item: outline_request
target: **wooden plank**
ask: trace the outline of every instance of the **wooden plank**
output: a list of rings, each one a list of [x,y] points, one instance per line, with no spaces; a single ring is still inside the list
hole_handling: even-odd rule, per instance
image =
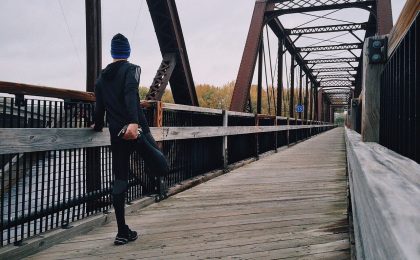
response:
[[[256,114],[243,112],[233,111],[229,111],[229,115],[233,116],[246,117],[254,117],[255,115]]]
[[[105,258],[144,259],[200,259],[209,258],[268,259],[292,258],[315,259],[348,259],[350,245],[348,238],[346,179],[346,164],[343,129],[337,128],[264,158],[169,198],[140,211],[128,213],[127,223],[141,234],[139,240],[122,247],[112,246],[116,228],[114,222],[98,228],[86,235],[76,237],[30,257],[30,259],[101,259]],[[331,163],[325,162],[328,157]]]
[[[103,132],[95,132],[89,128],[50,128],[46,129],[36,128],[1,128],[0,131],[0,154],[8,154],[29,152],[80,148],[104,146],[110,145],[109,129],[104,129]],[[304,126],[261,126],[257,127],[251,126],[219,127],[154,127],[150,128],[153,135],[156,141],[175,140],[204,138],[217,137],[279,131],[285,131],[289,129],[297,129],[315,127],[321,127],[317,125],[306,125]]]
[[[0,154],[9,154],[29,152],[55,150],[69,149],[85,147],[92,147],[105,146],[110,144],[109,131],[104,131],[99,133],[87,128],[74,129],[56,128],[45,129],[37,128],[22,128],[18,129],[10,128],[4,128],[0,130]]]
[[[222,114],[222,110],[220,109],[216,109],[201,107],[192,106],[177,104],[168,103],[164,103],[162,107],[166,110],[186,111],[192,112],[196,112],[212,114]]]
[[[368,259],[420,259],[419,247],[420,243],[420,230],[412,227],[420,227],[420,204],[418,200],[420,196],[420,165],[413,161],[375,143],[365,143],[361,141],[361,136],[352,130],[346,129],[346,137],[349,173],[357,254],[359,258],[364,257]]]
[[[407,0],[404,6],[396,23],[392,29],[390,33],[389,39],[388,56],[391,56],[393,52],[402,40],[408,31],[411,25],[416,18],[419,14],[420,8],[420,1],[416,0]]]
[[[49,87],[32,85],[20,83],[16,83],[0,81],[0,93],[5,93],[17,95],[26,95],[46,97],[56,98],[63,99],[84,101],[91,102],[95,102],[95,97],[93,92],[84,92],[80,91]]]
[[[381,83],[381,77],[385,64],[378,64],[370,63],[369,54],[369,41],[375,39],[385,39],[385,36],[374,36],[366,39],[363,50],[362,85],[362,93],[363,91],[362,101],[363,105],[361,122],[361,129],[362,137],[365,142],[379,142],[380,99]]]

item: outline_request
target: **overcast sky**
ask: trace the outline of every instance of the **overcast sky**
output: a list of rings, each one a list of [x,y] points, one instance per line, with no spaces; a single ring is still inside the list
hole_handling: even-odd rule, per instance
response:
[[[0,0],[0,81],[9,81],[80,90],[85,90],[85,31],[84,0]],[[255,0],[176,0],[195,82],[221,85],[236,79]],[[109,51],[110,41],[113,35],[119,32],[129,37],[132,50],[130,61],[142,66],[141,86],[149,86],[161,61],[161,56],[154,30],[145,0],[102,0],[103,60],[103,67],[111,61]],[[311,17],[289,16],[281,19],[286,27],[299,25]],[[395,22],[406,0],[392,0]],[[354,18],[354,13],[342,14],[336,13],[337,18]]]

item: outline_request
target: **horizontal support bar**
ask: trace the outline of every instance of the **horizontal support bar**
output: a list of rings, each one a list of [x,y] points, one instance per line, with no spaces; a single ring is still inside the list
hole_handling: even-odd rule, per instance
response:
[[[374,5],[376,1],[370,0],[366,0],[364,1],[348,1],[345,3],[332,4],[324,3],[319,3],[319,5],[305,6],[298,6],[300,5],[291,6],[287,3],[284,3],[277,5],[277,10],[267,12],[267,14],[270,18],[275,17],[282,15],[289,14],[307,12],[311,12],[331,10],[339,9],[352,8],[361,8],[369,11],[369,7]],[[291,1],[283,1],[286,2],[293,2]]]
[[[166,110],[185,111],[193,112],[197,112],[213,114],[219,114],[221,115],[223,110],[219,109],[214,109],[210,108],[200,107],[185,105],[169,103],[163,103],[163,109]],[[229,110],[229,114],[231,113]]]
[[[354,86],[355,82],[350,80],[332,80],[330,79],[326,81],[321,81],[320,84],[321,87],[333,87],[337,86],[344,87],[349,87]]]
[[[95,97],[94,93],[90,92],[86,92],[56,88],[41,86],[9,82],[0,81],[0,93],[5,93],[15,95],[26,95],[46,97],[62,99],[67,100],[75,100],[80,101],[95,102]]]
[[[353,44],[341,44],[337,45],[321,46],[301,47],[300,47],[296,49],[300,52],[318,52],[327,51],[344,50],[362,49],[364,44],[360,43],[355,43]]]
[[[332,32],[336,32],[354,30],[366,30],[368,26],[368,23],[354,23],[352,24],[347,24],[333,25],[325,26],[307,27],[288,29],[286,29],[286,33],[290,35],[309,34],[321,33]]]
[[[346,74],[341,74],[337,75],[317,75],[317,80],[326,79],[334,79],[338,78],[336,79],[349,78],[354,78],[355,76],[356,75]]]
[[[305,60],[305,63],[310,64],[315,64],[332,63],[338,63],[355,62],[359,62],[360,58],[359,58],[353,57],[355,58],[341,58],[325,59],[321,59]]]
[[[334,68],[332,67],[328,67],[330,68],[325,68],[311,69],[312,72],[336,72],[351,71],[355,71],[358,69],[354,67],[338,67]]]
[[[47,129],[35,128],[0,128],[0,154],[9,154],[56,150],[60,150],[91,147],[107,146],[110,145],[110,138],[108,129],[104,129],[103,132],[95,132],[89,128],[51,128]],[[156,141],[163,141],[204,138],[261,133],[323,127],[332,125],[281,125],[279,126],[252,126],[212,127],[151,127],[151,132]]]

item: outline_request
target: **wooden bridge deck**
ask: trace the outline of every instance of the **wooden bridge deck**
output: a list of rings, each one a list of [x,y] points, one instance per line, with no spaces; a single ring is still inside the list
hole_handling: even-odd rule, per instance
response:
[[[141,238],[125,246],[113,246],[116,226],[115,222],[96,229],[88,234],[79,236],[32,256],[31,259],[200,259],[204,258],[239,259],[284,259],[288,258],[311,259],[350,259],[346,196],[345,149],[343,129],[337,128],[255,162],[148,207],[128,216],[127,221],[130,226],[141,233]]]

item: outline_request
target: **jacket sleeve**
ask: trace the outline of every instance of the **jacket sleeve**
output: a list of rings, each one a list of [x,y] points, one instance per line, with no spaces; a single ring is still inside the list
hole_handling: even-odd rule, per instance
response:
[[[105,110],[103,98],[101,91],[100,84],[99,86],[96,82],[95,86],[95,90],[96,102],[94,110],[94,124],[95,122],[94,130],[97,131],[101,131],[104,126],[104,118]]]
[[[124,93],[125,102],[127,110],[127,115],[129,122],[127,123],[134,123],[139,124],[139,113],[138,108],[139,104],[139,92],[138,87],[139,89],[140,73],[140,67],[136,66],[130,66],[126,74]]]

